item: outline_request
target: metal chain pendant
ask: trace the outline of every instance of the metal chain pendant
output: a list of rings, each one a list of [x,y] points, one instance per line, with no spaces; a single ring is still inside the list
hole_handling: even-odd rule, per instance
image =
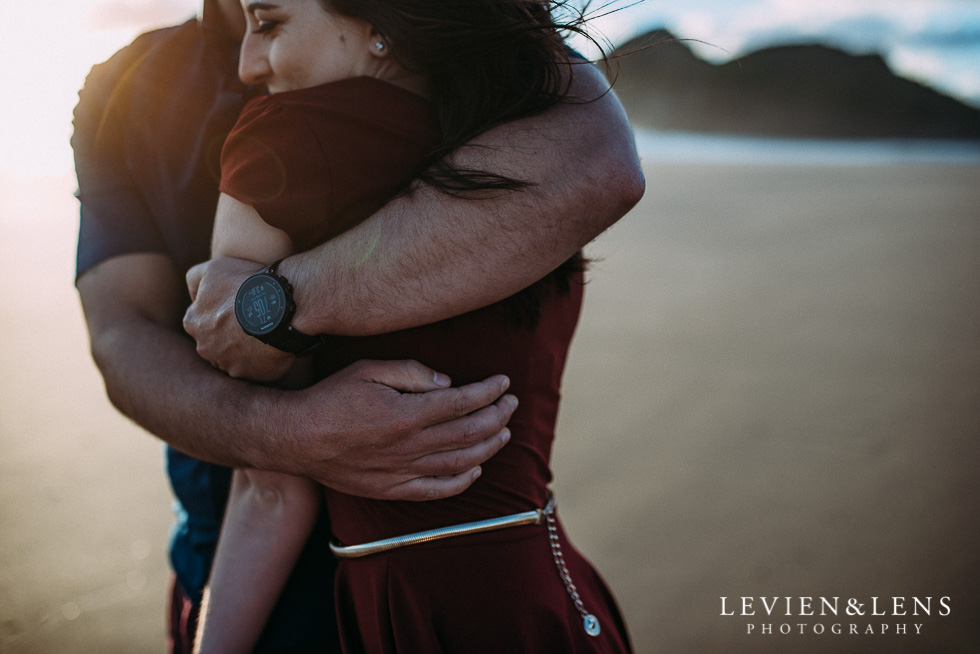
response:
[[[597,637],[600,633],[601,628],[598,619],[587,611],[567,568],[559,540],[555,516],[553,507],[545,514],[549,538],[554,561],[558,570],[563,584],[573,603],[583,619],[583,626],[586,633],[592,637]]]

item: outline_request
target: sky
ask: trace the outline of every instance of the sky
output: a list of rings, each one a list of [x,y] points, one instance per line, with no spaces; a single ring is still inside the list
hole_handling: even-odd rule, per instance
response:
[[[701,41],[712,45],[691,44],[699,55],[716,63],[761,47],[786,43],[821,42],[855,53],[880,52],[896,73],[928,83],[946,93],[980,106],[980,0],[685,0],[648,0],[613,14],[599,24],[601,31],[615,43],[659,26],[667,26],[676,36]],[[599,9],[603,2],[596,0],[592,6]]]
[[[621,9],[596,21],[594,26],[615,44],[654,27],[666,26],[678,36],[711,44],[692,44],[700,56],[719,63],[751,50],[773,44],[820,41],[857,53],[879,51],[897,73],[928,83],[949,94],[980,107],[980,0],[684,0],[646,0],[629,7],[633,0],[616,0],[612,5]],[[34,0],[18,5],[16,29],[9,29],[0,43],[0,56],[5,65],[5,90],[0,99],[0,172],[31,176],[68,174],[72,169],[69,141],[71,112],[87,71],[145,30],[182,21],[198,11],[200,0]],[[591,9],[600,14],[607,0],[593,0]]]

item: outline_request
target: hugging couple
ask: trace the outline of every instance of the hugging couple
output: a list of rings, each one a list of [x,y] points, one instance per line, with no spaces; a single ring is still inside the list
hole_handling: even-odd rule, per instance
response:
[[[205,0],[202,14],[184,24],[143,35],[90,73],[75,112],[73,136],[81,211],[77,281],[93,351],[113,404],[167,444],[167,465],[178,508],[170,551],[175,576],[169,611],[172,652],[630,652],[627,629],[605,584],[565,536],[548,486],[562,372],[583,299],[584,245],[628,211],[643,193],[643,182],[625,115],[601,75],[566,46],[562,35],[584,31],[584,19],[557,2],[528,0]]]

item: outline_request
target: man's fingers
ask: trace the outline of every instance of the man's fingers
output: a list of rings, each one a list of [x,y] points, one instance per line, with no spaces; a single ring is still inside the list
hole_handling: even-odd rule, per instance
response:
[[[481,471],[480,466],[504,447],[510,436],[506,425],[517,406],[517,398],[503,393],[509,386],[509,379],[502,375],[458,388],[439,388],[449,380],[440,380],[432,369],[415,362],[360,361],[309,389],[348,389],[339,394],[349,399],[340,403],[352,412],[353,424],[388,424],[386,429],[367,430],[365,439],[353,439],[346,443],[345,466],[326,477],[316,470],[307,475],[332,488],[356,495],[381,499],[422,501],[450,497],[466,490]],[[369,390],[367,394],[347,393],[352,390]]]
[[[356,369],[356,374],[364,379],[382,384],[403,392],[420,393],[449,387],[451,381],[449,377],[413,360],[404,361],[363,361],[353,364]]]
[[[476,467],[485,462],[499,452],[510,439],[511,435],[508,429],[504,428],[491,435],[466,447],[427,454],[420,457],[406,466],[406,472],[412,476],[425,477],[454,476]]]
[[[372,474],[359,473],[356,477],[356,484],[338,487],[335,480],[319,480],[326,485],[360,496],[389,500],[425,501],[450,497],[465,491],[481,473],[481,465],[500,451],[510,439],[510,432],[505,426],[517,405],[516,397],[506,395],[494,404],[471,415],[429,428],[405,444],[399,456],[404,459],[395,472],[375,470]]]
[[[502,397],[494,403],[465,416],[427,427],[419,437],[419,441],[425,448],[427,454],[458,450],[480,442],[491,436],[498,434],[505,428],[518,405],[517,398],[509,394]],[[455,470],[450,474],[455,474],[461,470]]]
[[[506,391],[510,383],[506,376],[498,375],[482,381],[455,388],[436,390],[415,396],[410,399],[413,404],[412,413],[422,425],[434,425],[468,415],[492,404]]]
[[[393,500],[416,501],[428,501],[442,499],[454,496],[466,490],[480,475],[481,469],[477,467],[456,475],[433,477],[418,477],[397,485],[390,489],[389,495],[386,499]]]

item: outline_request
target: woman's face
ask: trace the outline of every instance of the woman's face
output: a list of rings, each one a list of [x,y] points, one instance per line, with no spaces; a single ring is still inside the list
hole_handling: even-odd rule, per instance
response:
[[[378,48],[378,43],[383,43],[368,23],[329,12],[316,0],[242,0],[248,26],[241,47],[239,75],[243,82],[254,85],[266,85],[270,93],[306,88],[361,75],[373,76],[378,69],[385,47]]]

